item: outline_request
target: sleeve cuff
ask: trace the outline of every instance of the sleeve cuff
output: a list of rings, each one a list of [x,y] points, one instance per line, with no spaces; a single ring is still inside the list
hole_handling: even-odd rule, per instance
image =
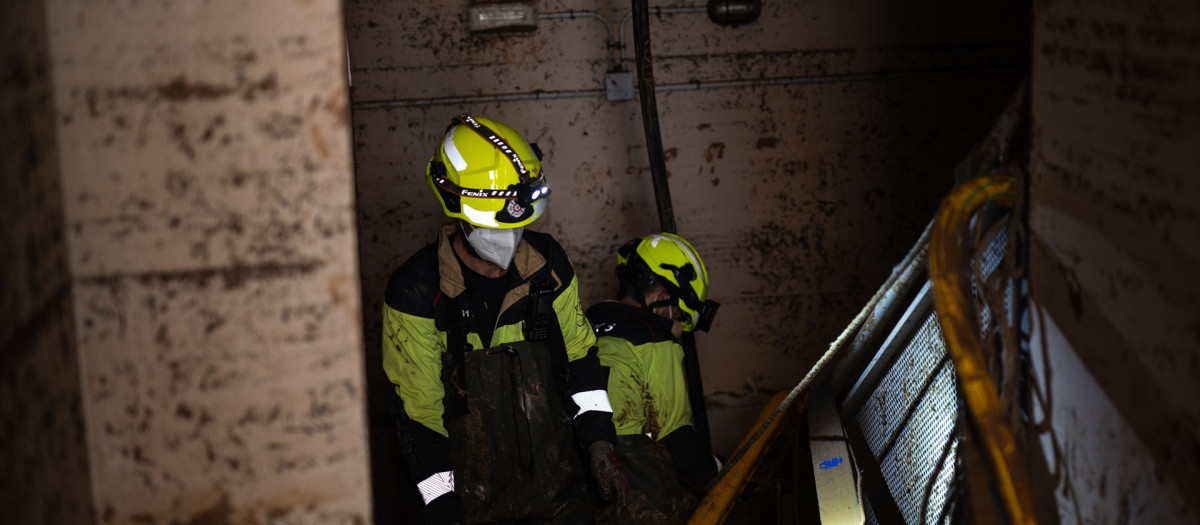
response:
[[[430,505],[433,501],[446,494],[454,492],[454,475],[453,471],[444,471],[436,473],[421,481],[417,485],[419,491],[426,505]]]
[[[613,411],[609,399],[605,390],[593,390],[575,393],[571,395],[571,399],[579,408],[578,412],[573,417],[576,418],[585,413],[590,411],[603,412],[611,414]]]

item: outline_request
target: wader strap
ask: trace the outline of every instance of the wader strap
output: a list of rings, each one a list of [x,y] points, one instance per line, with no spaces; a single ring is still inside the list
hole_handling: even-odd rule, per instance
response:
[[[448,306],[449,316],[447,330],[447,349],[451,354],[453,367],[448,374],[446,404],[447,408],[452,415],[459,415],[466,414],[469,410],[467,399],[467,394],[469,389],[465,364],[465,352],[471,350],[467,340],[467,334],[470,329],[470,311],[463,308],[462,301],[452,300]]]
[[[567,377],[568,363],[564,337],[553,304],[555,285],[553,275],[554,261],[552,253],[545,254],[547,270],[544,278],[531,284],[528,309],[524,329],[524,334],[527,341],[547,344],[549,350],[551,363],[560,391],[564,394],[568,392]]]

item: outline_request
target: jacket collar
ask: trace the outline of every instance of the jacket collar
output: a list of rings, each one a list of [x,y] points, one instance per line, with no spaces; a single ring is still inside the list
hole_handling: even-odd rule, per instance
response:
[[[441,227],[438,240],[438,265],[440,280],[439,285],[440,291],[449,297],[457,297],[464,292],[466,288],[461,266],[453,250],[452,238],[460,230],[456,220]],[[519,243],[512,262],[521,278],[521,282],[526,282],[535,273],[546,265],[546,259],[523,238]]]
[[[598,335],[604,335],[608,332],[612,332],[616,335],[628,338],[628,333],[638,333],[654,342],[679,338],[673,332],[675,321],[656,314],[646,309],[615,300],[606,300],[595,304],[587,310],[587,317],[591,320]]]

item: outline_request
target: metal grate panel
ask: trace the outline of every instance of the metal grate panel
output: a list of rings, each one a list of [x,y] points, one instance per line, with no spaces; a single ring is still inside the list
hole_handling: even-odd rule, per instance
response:
[[[979,259],[980,267],[978,274],[984,281],[997,269],[1002,262],[1007,249],[1007,227],[1005,226],[999,229],[984,249],[983,254]],[[986,327],[991,326],[994,314],[989,306],[981,300],[980,286],[984,283],[977,282],[975,278],[971,278],[971,292],[980,308],[980,327]],[[1011,291],[1006,285],[1004,302],[1005,312],[1012,311]],[[976,262],[972,260],[971,264],[973,268]]]
[[[985,279],[992,274],[1002,261],[1007,249],[1007,225],[999,228],[985,249],[981,259],[983,267],[981,274]]]
[[[937,476],[931,488],[926,510],[927,523],[947,524],[952,522],[951,516],[954,504],[952,499],[953,481],[957,465],[957,448],[958,440],[956,435],[951,437],[950,445],[946,455],[937,466]]]
[[[945,461],[943,452],[948,443],[952,450],[956,437],[953,433],[954,416],[957,412],[954,389],[953,368],[946,362],[939,370],[927,395],[922,397],[908,425],[903,428],[897,442],[888,455],[880,460],[880,467],[896,502],[908,524],[934,523],[944,506],[948,485],[935,482],[930,488],[930,478],[941,471],[940,467]],[[926,508],[926,519],[922,520],[921,511],[924,504]],[[929,492],[928,504],[924,503]]]
[[[898,427],[904,423],[903,418],[915,401],[921,387],[939,364],[946,352],[941,336],[941,330],[932,311],[886,373],[858,414],[857,420],[873,454],[878,458],[886,445],[898,433]]]
[[[855,417],[871,452],[875,456],[887,485],[907,523],[932,523],[941,516],[950,492],[954,471],[954,453],[956,437],[953,430],[958,408],[953,367],[947,356],[942,333],[934,312],[930,311],[908,341],[901,343],[904,347]],[[925,520],[920,515],[924,504],[926,511]]]
[[[991,239],[979,260],[982,267],[979,274],[984,280],[988,279],[1004,260],[1008,245],[1007,235],[1008,231],[1007,226],[1002,226]],[[982,284],[971,278],[971,288],[972,294],[980,308],[980,327],[987,327],[992,325],[994,313],[990,307],[982,301],[979,288]],[[1001,315],[1008,315],[1013,309],[1013,290],[1007,284],[1004,289],[1004,311]],[[1010,324],[1012,319],[1006,319]],[[970,264],[975,265],[974,260]]]

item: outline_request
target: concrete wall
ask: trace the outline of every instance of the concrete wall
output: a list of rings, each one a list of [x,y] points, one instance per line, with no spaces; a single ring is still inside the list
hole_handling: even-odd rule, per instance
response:
[[[657,228],[637,102],[607,102],[599,93],[609,62],[604,25],[595,19],[543,20],[534,34],[470,37],[462,27],[463,2],[346,2],[356,110],[347,109],[341,16],[337,1],[88,2],[53,0],[5,4],[0,13],[6,79],[0,92],[1,260],[5,261],[0,331],[0,506],[7,521],[23,523],[370,522],[365,427],[369,427],[382,522],[393,518],[398,489],[378,353],[380,295],[388,272],[431,237],[440,213],[422,180],[423,166],[450,115],[466,110],[510,122],[544,147],[555,197],[539,228],[557,235],[577,264],[588,304],[612,294],[612,250],[624,240]],[[762,20],[739,28],[720,28],[697,14],[665,14],[652,19],[658,83],[789,78],[772,85],[662,92],[659,103],[679,229],[705,253],[722,315],[699,342],[717,449],[727,453],[769,392],[791,386],[857,310],[911,243],[952,181],[952,167],[981,136],[1023,74],[1030,26],[1025,13],[1001,4],[930,1],[908,5],[767,2]],[[1200,373],[1200,285],[1197,280],[1200,192],[1200,12],[1194,1],[1166,0],[1147,6],[1126,0],[1089,6],[1050,0],[1034,4],[1031,276],[1040,426],[1063,522],[1195,522],[1200,426],[1195,377]],[[594,8],[617,29],[626,2],[539,1],[542,13]],[[355,149],[361,262],[356,259],[350,148]],[[486,102],[468,97],[515,94],[528,100]]]
[[[1200,244],[1200,30],[1200,3],[1182,0],[1152,2],[1120,1],[1084,4],[1049,0],[1035,4],[1033,90],[1033,140],[1030,277],[1034,307],[1034,361],[1041,393],[1036,403],[1041,442],[1056,485],[1059,513],[1064,523],[1196,523],[1200,518],[1195,496],[1200,490],[1200,353]]]
[[[723,304],[712,331],[697,337],[716,450],[728,454],[771,392],[792,387],[851,319],[912,244],[953,182],[953,167],[986,132],[1027,70],[1029,25],[1027,8],[1002,2],[818,2],[765,2],[761,20],[736,28],[720,27],[701,13],[651,15],[656,82],[661,86],[696,81],[791,79],[783,84],[659,93],[658,103],[678,230],[703,253],[712,281],[711,297]],[[352,94],[368,380],[371,385],[371,425],[377,494],[394,495],[392,429],[385,405],[390,387],[379,368],[380,310],[384,285],[390,272],[426,242],[445,219],[424,180],[424,167],[452,116],[464,111],[505,121],[541,145],[552,191],[550,212],[533,227],[556,235],[576,264],[585,304],[608,298],[615,292],[614,249],[626,240],[658,229],[638,101],[608,102],[602,94],[604,74],[610,68],[604,23],[594,18],[541,20],[535,33],[513,35],[468,36],[463,21],[466,3],[359,0],[345,3],[353,78]],[[629,2],[536,1],[542,14],[594,9],[617,31]]]
[[[22,523],[362,523],[370,521],[357,264],[343,21],[337,1],[90,2],[57,0],[4,9],[5,37],[14,57],[4,95],[4,167],[5,259],[16,294],[6,294],[4,344],[3,424],[6,448],[17,439],[13,471],[5,452],[4,517]]]

